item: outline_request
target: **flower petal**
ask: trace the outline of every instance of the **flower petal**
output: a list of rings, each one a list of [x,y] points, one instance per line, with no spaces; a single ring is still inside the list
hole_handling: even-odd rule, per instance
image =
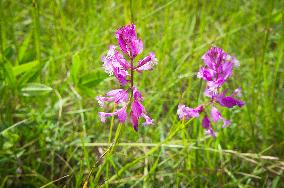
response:
[[[212,81],[214,75],[212,70],[211,72],[211,70],[204,67],[201,67],[198,73],[197,72],[197,77],[200,78],[201,78],[207,81]]]
[[[211,124],[210,120],[207,115],[205,115],[202,121],[202,127],[205,129],[210,129],[211,128]]]
[[[134,100],[132,103],[131,108],[132,113],[138,118],[140,118],[144,110],[145,110],[143,105],[138,101]]]
[[[193,109],[193,108],[186,107],[185,105],[179,105],[178,108],[177,113],[180,119],[188,119],[194,117],[199,117],[199,115],[203,110],[203,106],[201,105]]]
[[[115,76],[121,84],[123,86],[125,85],[130,81],[125,78],[130,75],[128,73],[128,72],[124,70],[122,70],[118,68],[114,68],[114,74]]]
[[[109,52],[108,50],[107,55],[102,57],[103,67],[106,70],[104,71],[110,75],[114,74],[113,73],[115,68],[124,69],[126,70],[131,67],[130,66],[129,64],[120,53],[116,50],[116,46],[112,45],[109,48]]]
[[[205,134],[208,135],[209,135],[215,138],[216,137],[216,133],[212,128],[210,129],[205,130]]]
[[[99,113],[99,114],[101,122],[105,123],[104,122],[106,121],[106,117],[110,117],[118,114],[117,113],[117,112],[110,113],[100,112]]]
[[[205,115],[202,121],[202,126],[205,130],[206,128],[205,133],[205,134],[210,135],[213,137],[216,137],[216,133],[215,132],[212,128],[210,120],[207,115]]]
[[[149,125],[153,124],[153,119],[152,119],[147,115],[144,113],[142,113],[142,117],[146,118],[145,119],[145,123],[144,121],[143,125]]]
[[[136,116],[135,115],[131,110],[130,117],[131,115],[131,122],[133,127],[135,131],[138,131],[138,119],[140,119]]]
[[[220,105],[228,108],[231,108],[237,105],[237,106],[241,107],[246,103],[242,102],[244,101],[238,100],[230,96],[226,96],[228,97],[219,98],[217,101]]]
[[[148,70],[152,70],[154,66],[158,65],[157,64],[157,60],[154,53],[152,51],[150,54],[143,59],[139,61],[138,62],[138,66],[134,69],[140,72],[141,71]]]
[[[126,111],[127,105],[126,105],[120,109],[117,110],[117,115],[120,122],[123,123],[126,121],[127,117],[127,112]]]
[[[116,33],[116,37],[118,41],[118,43],[123,53],[127,54],[130,58],[134,58],[143,51],[143,44],[141,40],[137,38],[137,36],[135,26],[134,24],[130,24],[132,25],[127,25],[118,29]]]
[[[141,94],[135,86],[133,86],[133,92],[134,100],[138,100],[136,101],[140,100],[138,101],[143,101],[142,95]]]
[[[209,68],[215,70],[216,72],[218,68],[222,63],[226,57],[227,54],[223,51],[223,49],[216,47],[212,47],[203,55],[202,59],[204,62]]]
[[[216,122],[220,119],[221,115],[220,113],[216,107],[212,106],[211,111],[211,116],[214,122]]]

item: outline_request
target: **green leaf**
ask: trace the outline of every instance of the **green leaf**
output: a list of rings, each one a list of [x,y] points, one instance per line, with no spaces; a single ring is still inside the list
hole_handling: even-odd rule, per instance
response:
[[[24,72],[26,72],[32,70],[33,68],[39,64],[38,60],[34,60],[36,61],[32,61],[28,63],[26,63],[16,66],[13,67],[13,72],[15,76],[16,76]]]
[[[13,72],[13,68],[12,65],[8,62],[3,65],[3,66],[5,73],[5,75],[10,86],[14,86],[12,87],[16,86],[16,80],[15,76]]]
[[[37,79],[40,74],[42,69],[42,65],[39,63],[38,62],[38,66],[34,66],[34,68],[33,68],[29,70],[28,70],[22,74],[21,74],[19,78],[17,78],[18,80],[18,85],[21,86],[25,85],[26,83],[30,82],[30,83]]]
[[[14,48],[11,46],[9,47],[6,48],[6,50],[5,48],[3,53],[4,57],[6,57],[7,59],[11,59],[13,55],[15,52]]]
[[[108,78],[107,74],[104,72],[100,70],[96,70],[98,71],[95,71],[85,74],[81,76],[79,81],[79,85],[86,87],[94,87],[101,83],[103,81],[107,78]]]
[[[77,53],[73,55],[72,60],[71,74],[71,78],[75,86],[77,86],[79,79],[79,71],[81,64],[80,58],[78,53]]]
[[[26,55],[26,52],[29,45],[32,34],[32,32],[30,32],[27,37],[26,37],[22,43],[22,44],[19,49],[18,56],[18,62],[22,62],[22,61]]]
[[[37,83],[30,83],[32,84],[27,84],[26,86],[21,89],[22,95],[25,96],[35,96],[47,94],[52,91],[54,90],[50,87],[43,84]]]
[[[273,180],[272,182],[272,186],[270,187],[274,188],[277,188],[278,182],[279,184],[280,176],[276,176]]]

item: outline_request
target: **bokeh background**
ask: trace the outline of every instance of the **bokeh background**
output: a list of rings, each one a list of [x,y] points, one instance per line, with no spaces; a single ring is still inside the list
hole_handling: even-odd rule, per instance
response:
[[[236,0],[229,1],[161,0],[114,1],[108,0],[24,0],[20,1],[0,0],[0,118],[0,187],[81,187],[91,170],[88,186],[95,187],[284,187],[284,151],[284,55],[284,0],[252,0],[248,1]],[[155,124],[148,127],[140,126],[138,132],[134,131],[129,123],[122,125],[118,143],[112,154],[99,160],[114,138],[118,124],[117,120],[101,123],[97,114],[101,109],[94,98],[112,89],[120,87],[116,80],[103,72],[101,58],[106,52],[110,44],[117,44],[114,34],[118,28],[132,22],[136,24],[138,34],[144,44],[144,52],[140,58],[154,51],[160,63],[153,71],[135,75],[135,82],[144,97],[144,103],[150,116],[155,120]],[[187,123],[186,128],[179,131],[166,142],[169,132],[182,124],[176,115],[177,105],[181,103],[193,107],[207,100],[203,93],[206,84],[195,76],[202,63],[201,56],[212,46],[219,46],[230,54],[234,54],[240,62],[240,67],[234,70],[233,77],[225,86],[231,91],[239,87],[243,90],[242,99],[247,103],[243,108],[223,109],[222,114],[233,122],[230,128],[222,129],[220,123],[213,126],[219,132],[216,139],[204,135],[199,118]]]

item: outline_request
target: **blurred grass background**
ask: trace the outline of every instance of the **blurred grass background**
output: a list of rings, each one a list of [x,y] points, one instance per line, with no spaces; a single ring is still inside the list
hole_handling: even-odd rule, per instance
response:
[[[149,0],[128,1],[70,0],[26,0],[20,1],[0,0],[0,37],[1,41],[0,70],[0,187],[80,187],[94,165],[88,186],[117,187],[284,187],[284,110],[284,66],[283,62],[284,44],[284,0],[221,1]],[[111,123],[116,130],[118,122],[100,123],[97,113],[100,109],[95,99],[96,95],[102,95],[111,89],[119,87],[118,83],[102,71],[100,58],[107,51],[109,44],[117,44],[114,34],[116,29],[131,22],[131,13],[140,37],[145,45],[142,57],[153,50],[160,62],[152,72],[146,72],[142,75],[135,74],[135,82],[144,96],[144,103],[150,116],[155,119],[155,125],[147,127],[140,126],[137,134],[129,123],[122,126],[118,144],[112,153],[106,157],[103,164],[99,159],[115,135],[110,130]],[[233,122],[231,127],[222,130],[221,124],[214,125],[219,134],[216,139],[204,136],[199,119],[189,122],[185,128],[179,131],[166,142],[164,141],[171,130],[181,126],[176,114],[177,105],[181,103],[193,107],[207,99],[203,95],[205,84],[194,75],[202,64],[201,57],[212,44],[221,47],[230,54],[235,54],[242,65],[234,71],[234,76],[226,86],[232,90],[238,87],[243,89],[243,99],[247,104],[241,109],[222,110],[222,114]],[[166,143],[161,147],[157,147],[162,143]]]

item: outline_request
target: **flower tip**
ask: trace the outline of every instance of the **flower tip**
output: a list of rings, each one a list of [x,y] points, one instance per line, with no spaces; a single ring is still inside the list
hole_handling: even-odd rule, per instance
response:
[[[104,104],[103,97],[99,96],[97,96],[96,99],[97,100],[100,107],[104,107]]]
[[[143,113],[142,116],[145,118],[145,122],[141,125],[147,126],[148,125],[152,125],[154,121],[154,120],[149,117],[149,116]]]
[[[99,115],[101,122],[105,123],[106,119],[105,113],[103,112],[99,112]]]
[[[209,130],[205,130],[205,134],[210,136],[214,138],[216,138],[217,134],[213,129],[207,129]]]
[[[223,128],[229,127],[231,124],[232,123],[228,120],[223,119],[225,120],[223,120],[224,123],[222,127]]]
[[[244,106],[245,104],[245,102],[241,101],[239,101],[237,105],[240,107]]]

